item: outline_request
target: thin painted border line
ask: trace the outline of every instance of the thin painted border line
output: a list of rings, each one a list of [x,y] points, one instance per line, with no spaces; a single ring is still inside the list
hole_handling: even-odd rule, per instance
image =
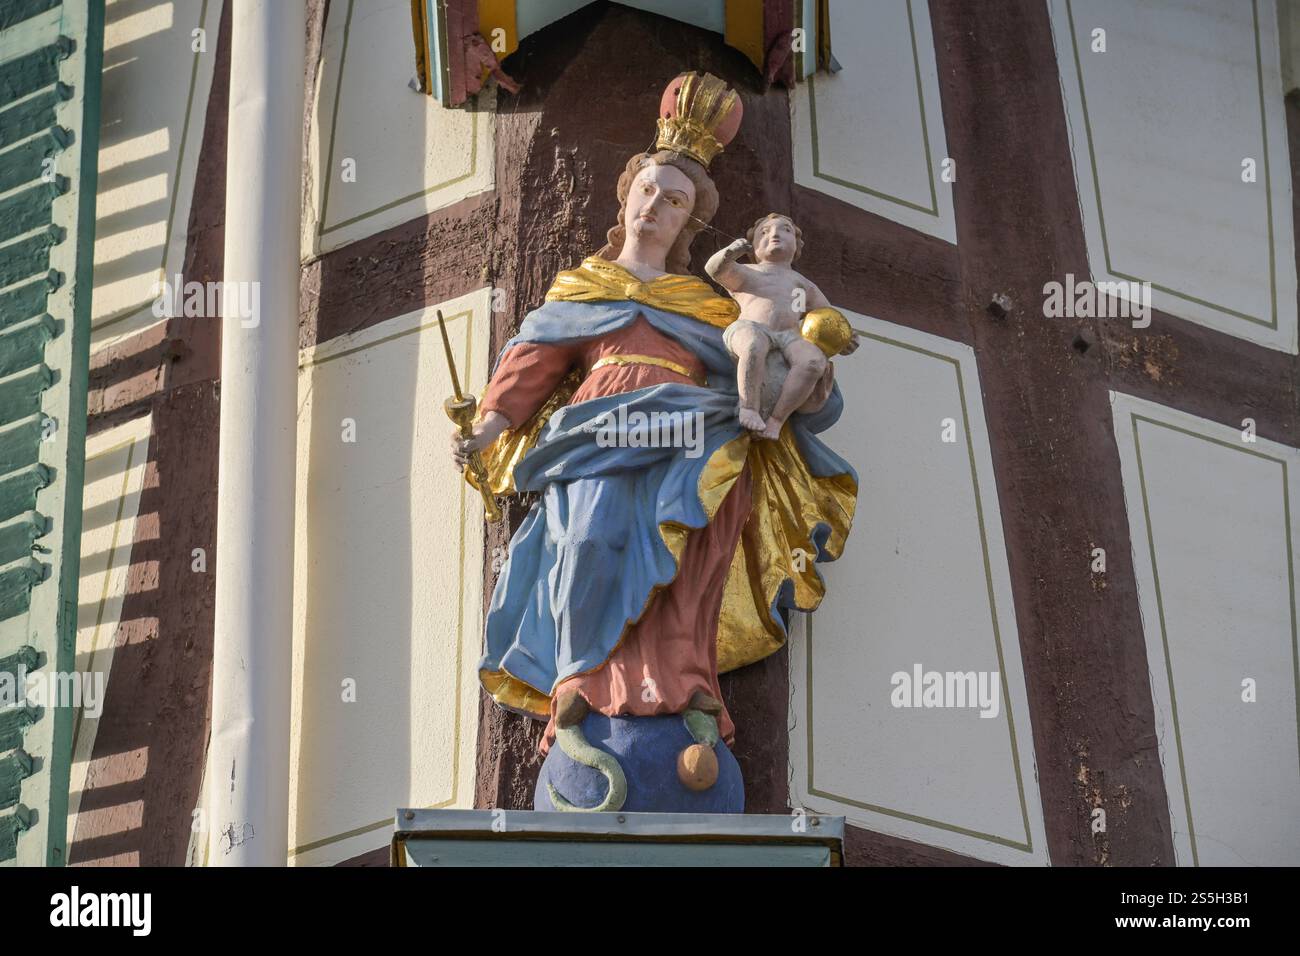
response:
[[[427,330],[437,326],[437,319],[418,326],[388,335],[369,343],[319,358],[314,358],[299,365],[299,370],[317,366],[364,351],[375,346]],[[443,319],[448,325],[462,318],[468,318],[473,310],[468,309]],[[326,344],[333,340],[327,340]]]
[[[176,163],[171,186],[171,197],[162,250],[162,261],[158,269],[166,279],[167,259],[174,227],[174,220],[180,187],[181,168],[183,164],[191,119],[201,53],[197,51],[193,55],[193,61],[190,82]],[[134,316],[154,302],[152,298],[127,307],[97,324],[92,323],[92,332],[97,332]],[[208,0],[203,0],[197,26],[206,32]]]
[[[1261,129],[1263,134],[1265,183],[1269,253],[1270,289],[1273,317],[1271,322],[1179,291],[1159,283],[1149,282],[1153,289],[1252,323],[1277,331],[1278,327],[1275,265],[1276,255],[1272,217],[1272,195],[1267,152],[1267,122],[1264,97],[1261,47],[1258,25],[1257,0],[1252,0],[1261,112]],[[1118,270],[1112,265],[1102,203],[1099,175],[1085,89],[1071,0],[1064,0],[1070,33],[1071,51],[1074,60],[1088,148],[1098,220],[1107,272],[1113,276],[1133,282],[1150,281]]]
[[[350,26],[354,5],[353,0],[349,0],[344,26],[337,81],[331,111],[330,131],[321,208],[321,220],[322,224],[326,217],[334,164],[334,154],[338,113],[341,100],[341,90],[345,72],[346,56],[350,32]]]
[[[460,525],[458,575],[460,599],[457,616],[456,683],[453,740],[453,780],[452,795],[447,799],[421,809],[440,809],[455,803],[459,797],[462,694],[464,675],[462,671],[464,626],[464,598],[465,526],[467,518],[465,481],[460,483]],[[374,831],[392,823],[391,817],[290,849],[287,856],[292,857],[356,836]],[[431,328],[436,322],[426,324],[407,331],[384,337],[366,345],[299,367],[306,368],[349,355]],[[472,328],[466,328],[465,374],[467,389],[472,367]],[[454,315],[452,319],[471,315],[468,310]]]
[[[117,511],[114,521],[103,585],[98,605],[86,673],[93,673],[94,661],[99,649],[99,640],[109,589],[115,569],[113,562],[117,550],[122,518],[128,496],[128,490],[136,446],[142,441],[148,442],[152,435],[152,421],[148,433],[122,442],[87,459],[87,463],[98,460],[122,449],[127,448],[127,459],[123,471],[122,488],[119,494]],[[84,706],[77,709],[73,734],[72,753],[75,758],[84,715]]]
[[[1300,645],[1297,641],[1297,624],[1294,565],[1289,497],[1289,480],[1286,460],[1181,427],[1130,411],[1131,425],[1148,542],[1166,672],[1184,802],[1194,866],[1200,867],[1180,727],[1177,714],[1176,695],[1156,555],[1146,482],[1140,447],[1138,425],[1140,421],[1278,464],[1282,469],[1284,513],[1293,660],[1293,675],[1297,714],[1297,746],[1300,759]]]
[[[1252,0],[1252,13],[1254,33],[1261,125],[1262,151],[1262,160],[1265,178],[1267,235],[1269,251],[1270,303],[1273,320],[1270,327],[1276,329],[1278,324],[1276,277],[1276,252],[1274,240],[1274,230],[1271,181],[1267,129],[1267,120],[1262,63],[1262,55],[1258,8],[1258,0]]]
[[[868,803],[816,788],[813,782],[813,746],[812,733],[813,711],[812,678],[812,619],[815,614],[809,613],[806,617],[805,631],[807,683],[808,689],[806,700],[807,728],[806,733],[807,739],[806,752],[808,768],[808,794],[900,819],[925,825],[1014,849],[1032,852],[1032,847],[1007,838]]]
[[[919,54],[913,16],[912,0],[907,0],[906,5],[913,58],[924,151],[927,165],[927,181],[930,189],[931,205],[935,215],[938,216],[938,206],[937,193],[934,181],[931,147],[928,134],[928,128],[919,58]]]
[[[930,208],[857,183],[820,172],[820,151],[815,99],[815,73],[807,78],[809,98],[809,109],[813,170],[814,177],[879,198],[889,201],[921,213],[939,218],[939,214],[926,117],[918,48],[913,21],[911,0],[906,1],[913,56],[925,156],[932,204]]]
[[[471,109],[471,151],[468,171],[422,190],[386,203],[376,208],[330,226],[324,226],[327,216],[328,200],[334,165],[334,152],[337,122],[352,13],[355,0],[349,0],[348,12],[345,20],[343,44],[340,54],[338,77],[332,106],[327,166],[324,172],[324,189],[317,235],[318,239],[329,233],[339,230],[365,219],[473,177],[477,171],[479,128],[479,109]]]
[[[1000,670],[1004,677],[1002,683],[1003,703],[1007,716],[1013,764],[1026,838],[1024,843],[1001,837],[862,802],[817,789],[813,780],[813,745],[812,736],[813,710],[811,645],[812,637],[812,614],[806,615],[807,655],[807,732],[808,793],[883,814],[927,825],[1031,853],[1033,846],[1010,698],[999,625],[997,620],[996,603],[991,575],[991,567],[968,410],[959,360],[906,342],[863,330],[854,329],[860,335],[950,363],[955,367],[960,398],[974,493],[994,639]]]
[[[1138,431],[1139,416],[1130,411],[1130,422],[1133,436],[1148,544],[1165,664],[1167,686],[1170,696],[1170,704],[1184,803],[1193,862],[1193,866],[1199,866],[1199,861],[1190,800],[1190,791],[1187,783],[1184,753],[1178,716],[1171,657],[1169,649],[1162,595],[1159,582],[1148,497]]]
[[[114,570],[113,561],[125,503],[128,496],[127,488],[135,448],[142,440],[147,444],[152,439],[152,420],[150,416],[150,427],[145,434],[126,439],[87,457],[87,464],[98,461],[124,449],[129,449],[123,477],[123,488],[118,500],[118,511],[114,521],[114,533],[108,553],[109,558],[105,573],[105,585],[101,595],[97,611],[95,629],[92,635],[89,664],[92,670],[97,650],[99,630],[102,625],[104,609],[108,599],[108,586]],[[77,756],[84,708],[77,709],[71,750],[73,768],[78,763]],[[76,813],[69,812],[69,824],[81,814],[81,803],[85,796],[84,782]],[[77,839],[74,829],[68,840],[69,845]],[[93,750],[83,762],[89,763],[93,756]],[[134,421],[125,424],[133,425]]]
[[[173,187],[167,223],[165,243],[163,249],[163,259],[160,268],[165,274],[167,264],[167,255],[171,240],[177,203],[180,191],[181,173],[190,127],[194,98],[196,90],[201,52],[194,51],[189,89],[176,165],[173,177]],[[199,16],[199,29],[203,30],[206,45],[208,0],[203,0]]]

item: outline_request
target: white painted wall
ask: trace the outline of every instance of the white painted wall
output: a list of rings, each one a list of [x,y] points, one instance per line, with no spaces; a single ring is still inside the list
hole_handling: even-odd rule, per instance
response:
[[[950,182],[943,181],[943,162],[948,157],[928,5],[918,0],[880,0],[864,3],[831,0],[832,49],[843,70],[833,75],[821,71],[800,84],[791,95],[795,182],[949,242],[957,242]],[[815,57],[810,47],[804,62]]]
[[[183,266],[195,177],[217,49],[222,0],[115,0],[107,5],[106,16],[92,316],[92,348],[103,347],[161,320],[151,311],[161,277],[170,282]],[[196,29],[204,30],[205,52],[196,52]]]
[[[1265,0],[1151,0],[1139,4],[1123,0],[1050,0],[1051,19],[1092,273],[1097,281],[1150,281],[1153,307],[1252,342],[1293,353],[1297,351],[1297,291],[1289,156],[1275,3]],[[1256,182],[1243,182],[1243,161],[1254,160]],[[1105,30],[1105,52],[1093,51],[1096,30]]]
[[[837,361],[837,378],[845,395],[845,415],[825,439],[859,469],[858,514],[843,558],[824,568],[828,594],[819,610],[791,629],[792,805],[845,816],[855,825],[1007,865],[1048,863],[1023,673],[998,502],[973,351],[964,345],[846,311],[864,341],[857,354]],[[1002,689],[997,717],[980,717],[977,710],[894,708],[891,675],[920,663],[925,671],[997,671]],[[954,442],[943,442],[944,419],[952,419]]]
[[[415,92],[407,85],[415,73],[409,3],[404,0],[336,0],[329,10],[310,132],[308,206],[304,219],[303,258],[307,259],[445,207],[493,186],[492,132],[495,112],[494,92],[490,87],[463,107],[444,109],[432,97]],[[344,160],[355,162],[355,182],[343,180]]]
[[[295,560],[295,629],[290,800],[290,862],[302,865],[335,863],[388,844],[394,811],[400,807],[472,807],[479,694],[477,672],[482,640],[483,516],[477,498],[450,465],[446,452],[452,426],[442,407],[452,390],[433,308],[408,314],[302,352],[300,369],[299,466]],[[487,382],[490,301],[487,289],[441,304],[465,391],[479,394]],[[355,680],[356,702],[343,702],[343,681]],[[345,418],[355,422],[355,442],[344,442]]]
[[[1161,753],[1178,865],[1300,865],[1300,736],[1297,725],[1297,650],[1295,546],[1300,537],[1296,508],[1300,498],[1300,450],[1260,439],[1245,442],[1241,427],[1220,424],[1125,395],[1111,393]],[[1254,681],[1256,700],[1244,701],[1243,681]]]

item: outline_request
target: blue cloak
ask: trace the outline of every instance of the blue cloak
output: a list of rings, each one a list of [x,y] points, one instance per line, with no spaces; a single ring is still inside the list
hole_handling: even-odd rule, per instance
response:
[[[513,537],[489,607],[480,674],[506,674],[548,697],[559,682],[603,664],[614,650],[627,626],[641,617],[655,588],[667,585],[677,573],[676,561],[660,532],[661,524],[699,530],[709,522],[699,491],[701,474],[713,453],[744,435],[736,414],[738,399],[735,362],[724,347],[721,329],[692,318],[627,300],[594,302],[554,301],[530,313],[502,353],[519,343],[571,343],[616,332],[641,317],[699,357],[707,371],[707,385],[662,384],[561,407],[543,427],[536,443],[513,469],[516,489],[541,495]],[[815,436],[838,420],[844,403],[837,384],[825,406],[816,413],[792,415],[787,424],[809,472],[818,478],[849,474],[856,488],[855,470]],[[637,412],[669,422],[695,412],[701,429],[696,447],[631,447]],[[831,559],[824,546],[831,527],[818,523],[810,532],[818,561]],[[779,623],[778,607],[793,607],[793,587],[782,587],[770,610]]]

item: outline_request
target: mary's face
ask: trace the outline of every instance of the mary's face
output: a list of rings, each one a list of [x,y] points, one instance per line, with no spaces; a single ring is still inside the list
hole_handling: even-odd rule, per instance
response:
[[[695,201],[695,188],[689,177],[675,167],[652,163],[638,173],[633,182],[626,202],[625,225],[628,231],[640,240],[667,248],[673,244],[686,223]]]

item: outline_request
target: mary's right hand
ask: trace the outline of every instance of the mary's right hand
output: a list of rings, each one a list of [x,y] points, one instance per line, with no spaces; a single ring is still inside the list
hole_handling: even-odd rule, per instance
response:
[[[478,451],[485,447],[485,443],[481,441],[482,435],[477,435],[467,438],[457,429],[451,433],[451,448],[453,465],[462,472],[468,463],[470,457],[474,451]]]
[[[490,411],[483,418],[473,424],[473,437],[464,437],[458,429],[453,431],[450,437],[452,463],[457,469],[463,471],[473,452],[480,451],[493,443],[502,432],[510,427],[510,422],[500,412]]]

